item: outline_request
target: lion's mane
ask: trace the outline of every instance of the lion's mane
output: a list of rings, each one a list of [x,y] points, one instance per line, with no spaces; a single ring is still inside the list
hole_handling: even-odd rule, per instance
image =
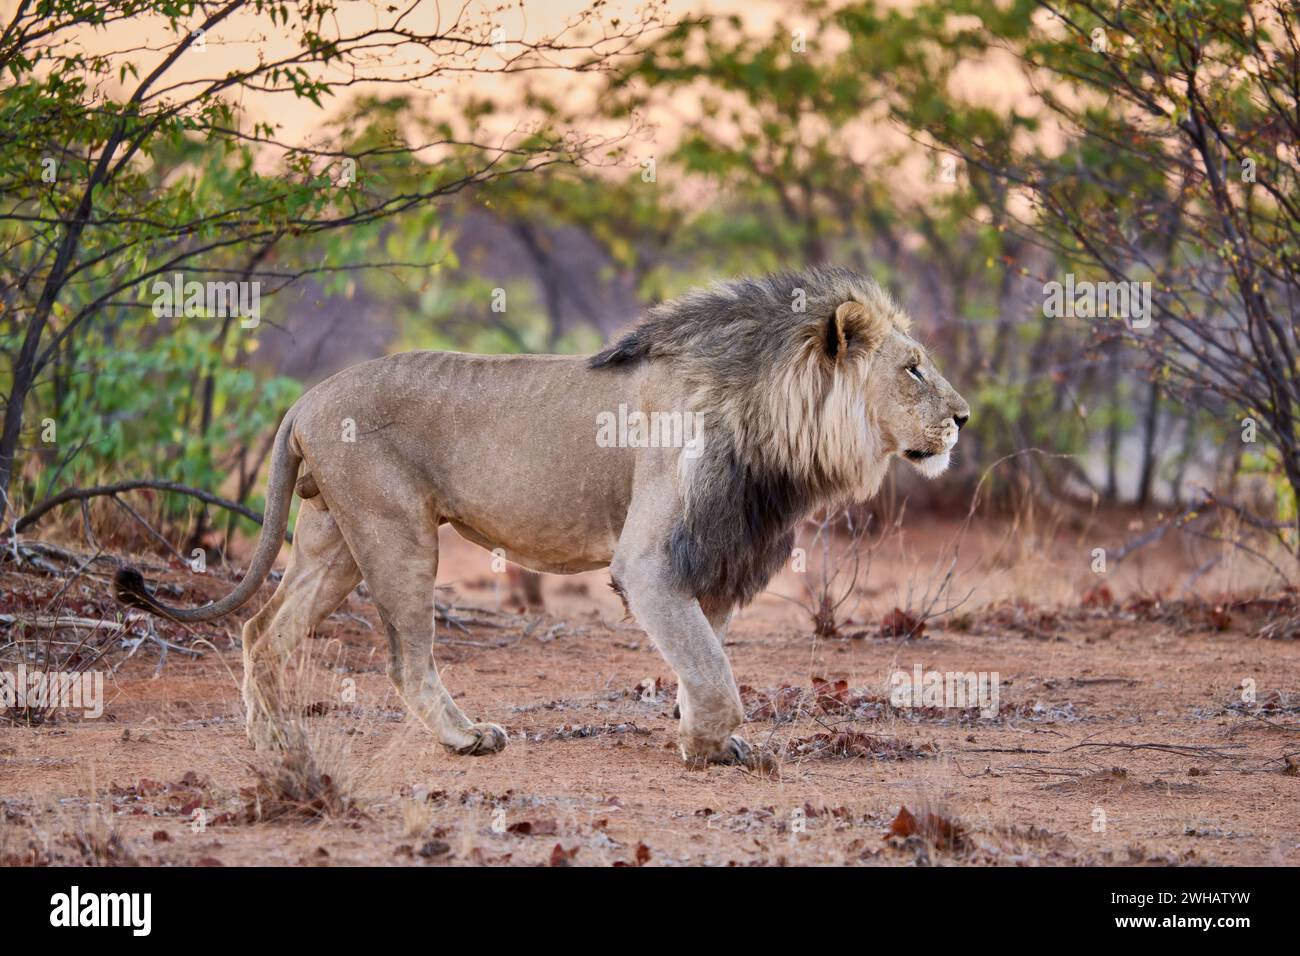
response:
[[[792,553],[795,525],[820,502],[870,497],[881,476],[877,414],[865,406],[858,383],[868,374],[875,343],[891,327],[907,329],[906,315],[873,280],[846,269],[822,268],[719,283],[658,305],[635,328],[589,361],[593,368],[626,368],[653,361],[685,385],[691,409],[705,416],[705,437],[699,458],[682,460],[682,514],[666,544],[677,584],[695,596],[707,612],[749,603]],[[840,308],[846,301],[862,304],[847,323]]]

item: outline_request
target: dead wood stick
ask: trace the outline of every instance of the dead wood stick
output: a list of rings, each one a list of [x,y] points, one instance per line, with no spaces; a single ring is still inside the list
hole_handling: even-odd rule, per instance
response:
[[[0,614],[0,623],[11,625],[19,623],[37,628],[82,627],[97,628],[105,626],[115,627],[119,626],[120,622],[106,619],[99,619],[71,616],[50,616],[42,617],[38,615],[29,618],[14,614]]]
[[[102,550],[94,534],[89,511],[89,498],[82,498],[79,503],[82,519],[83,533],[89,546],[98,554]]]
[[[1115,749],[1132,751],[1141,750],[1149,750],[1171,753],[1184,756],[1207,756],[1222,759],[1237,759],[1240,755],[1224,751],[1243,749],[1243,745],[1226,745],[1222,746],[1204,745],[1183,745],[1167,743],[1083,742],[1063,749],[1061,753],[1083,748]]]
[[[80,563],[74,571],[62,585],[56,593],[46,602],[44,610],[48,611],[50,607],[54,604],[101,554],[97,549],[96,553],[90,556]]]
[[[15,534],[22,532],[36,523],[50,511],[66,503],[101,496],[111,496],[134,490],[147,489],[185,495],[241,515],[261,525],[264,516],[245,505],[212,493],[175,482],[150,479],[137,479],[106,485],[68,489],[46,500],[30,510],[17,520],[13,526]],[[291,542],[293,536],[286,530],[285,540]]]
[[[184,559],[180,554],[162,534],[155,529],[131,506],[114,495],[109,497],[113,502],[124,509],[146,531],[178,560],[184,563]]]
[[[497,649],[509,646],[517,642],[511,640],[492,642],[479,642],[441,637],[436,639],[436,643],[442,645],[462,646],[483,649]]]

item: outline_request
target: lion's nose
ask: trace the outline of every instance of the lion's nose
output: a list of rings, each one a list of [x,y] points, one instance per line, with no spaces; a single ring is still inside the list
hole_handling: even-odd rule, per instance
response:
[[[953,419],[956,425],[959,430],[969,421],[969,413],[964,415],[954,415]]]

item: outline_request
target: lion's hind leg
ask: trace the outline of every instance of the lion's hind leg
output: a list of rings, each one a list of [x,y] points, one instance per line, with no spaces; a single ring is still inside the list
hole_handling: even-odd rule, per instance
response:
[[[308,507],[300,508],[290,564],[268,604],[245,624],[242,633],[244,665],[243,695],[247,716],[247,734],[257,748],[292,746],[295,721],[283,719],[283,673],[293,648],[338,607],[362,578],[359,571],[331,515],[325,510]]]
[[[370,515],[365,518],[364,532],[354,534],[351,526],[344,525],[364,578],[386,628],[390,651],[389,676],[408,708],[448,750],[461,755],[486,755],[505,748],[508,735],[496,724],[472,722],[457,705],[441,680],[432,655],[435,621],[435,583],[438,564],[437,520],[430,516]],[[402,500],[418,500],[418,495],[398,496]]]

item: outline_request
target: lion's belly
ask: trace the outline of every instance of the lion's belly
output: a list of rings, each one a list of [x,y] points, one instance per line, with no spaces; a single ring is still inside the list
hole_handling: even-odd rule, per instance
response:
[[[449,522],[462,537],[490,551],[502,553],[509,561],[531,570],[548,573],[569,574],[606,567],[612,559],[614,543],[612,539],[602,544],[586,536],[587,540],[579,542],[569,539],[569,544],[557,549],[539,547],[538,541],[531,541],[512,547],[509,541],[486,535],[462,522],[453,520]]]

